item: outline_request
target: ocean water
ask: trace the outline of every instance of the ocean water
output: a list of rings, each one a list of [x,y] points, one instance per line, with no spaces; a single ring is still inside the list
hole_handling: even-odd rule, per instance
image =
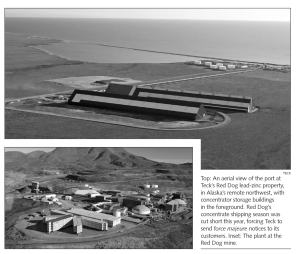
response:
[[[189,20],[148,20],[116,19],[60,19],[38,18],[5,18],[5,31],[9,32],[25,34],[29,36],[39,36],[64,40],[68,43],[40,46],[40,48],[49,52],[69,59],[105,63],[148,63],[177,62],[190,60],[203,57],[208,57],[231,59],[245,61],[263,62],[281,64],[290,64],[290,22],[211,21]],[[114,46],[194,56],[192,57],[164,54],[103,46],[103,44]]]

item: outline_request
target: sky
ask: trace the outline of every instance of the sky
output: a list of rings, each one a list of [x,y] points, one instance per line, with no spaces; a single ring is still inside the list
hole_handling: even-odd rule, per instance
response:
[[[160,162],[165,162],[179,164],[193,161],[193,149],[191,148],[165,148],[161,147],[157,148],[144,148],[138,147],[140,148],[125,148],[127,151],[133,154],[140,156],[142,156],[151,160],[157,161]],[[38,150],[42,151],[49,152],[55,149],[56,148],[5,148],[5,151],[17,151],[21,152],[26,153],[32,152]]]
[[[236,20],[259,21],[290,21],[290,9],[5,9],[5,17],[39,17],[62,18],[119,18],[142,19],[187,19],[210,20]]]

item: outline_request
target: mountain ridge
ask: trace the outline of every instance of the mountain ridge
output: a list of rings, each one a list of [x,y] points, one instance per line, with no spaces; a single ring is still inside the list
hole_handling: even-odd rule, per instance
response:
[[[27,172],[46,171],[52,171],[63,170],[66,168],[74,172],[88,170],[99,171],[104,169],[133,168],[150,168],[154,167],[165,168],[176,168],[181,166],[177,164],[158,162],[148,159],[144,157],[135,155],[122,148],[91,148],[85,147],[77,148],[71,147],[73,148],[56,148],[51,152],[35,151],[27,154],[20,152],[5,152],[5,163],[8,170],[19,170]]]

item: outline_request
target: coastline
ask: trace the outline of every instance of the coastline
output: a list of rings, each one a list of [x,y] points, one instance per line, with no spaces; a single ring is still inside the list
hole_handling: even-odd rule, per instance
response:
[[[150,50],[146,49],[135,48],[120,46],[119,46],[97,43],[84,42],[69,40],[52,38],[48,37],[32,35],[28,35],[19,33],[5,32],[5,33],[22,35],[23,36],[27,36],[27,38],[51,40],[55,40],[59,42],[51,43],[52,42],[45,44],[48,45],[55,45],[63,43],[74,43],[100,46],[114,48],[124,49],[138,51],[153,53],[169,55],[189,57],[197,58],[202,59],[208,59],[231,63],[234,62],[239,62],[245,64],[261,65],[265,64],[280,67],[278,66],[286,67],[290,67],[290,64],[278,64],[266,62],[262,62],[242,60],[236,59],[220,58],[205,56],[192,55],[161,51]],[[42,45],[34,45],[27,46],[33,48],[34,48],[52,56],[56,56],[69,61],[76,61],[84,63],[90,63],[101,64],[101,63],[93,61],[79,60],[73,60],[64,56],[53,53],[48,50],[43,49],[38,47],[42,47],[44,45],[40,44]],[[111,64],[115,64],[117,63],[113,63]],[[186,62],[188,61],[183,61]]]
[[[170,84],[158,85],[158,88],[208,92],[211,93],[236,94],[253,97],[255,103],[260,109],[253,114],[239,114],[233,113],[229,115],[233,122],[224,128],[215,128],[214,131],[208,130],[195,130],[181,133],[180,137],[186,139],[202,139],[205,146],[202,147],[202,169],[236,169],[251,168],[255,169],[268,168],[279,169],[290,168],[290,120],[291,91],[290,72],[265,71],[261,69],[239,75],[228,75],[198,80],[189,80],[189,82],[179,82]],[[24,36],[9,35],[5,37],[6,44],[5,49],[5,98],[16,98],[31,97],[43,94],[59,93],[70,89],[60,85],[40,82],[46,80],[72,77],[95,76],[102,75],[119,78],[129,78],[146,82],[156,80],[165,80],[172,79],[176,76],[199,75],[200,70],[204,73],[211,74],[215,71],[183,63],[167,64],[111,64],[87,63],[66,60],[29,46],[35,46],[50,43],[57,43],[58,40],[29,39]],[[176,131],[170,131],[148,130],[107,124],[25,112],[5,110],[5,138],[10,139],[51,139],[75,139],[82,138],[86,139],[113,138],[134,139],[138,138],[167,139],[175,139],[179,137]],[[218,140],[218,145],[213,141]],[[69,126],[63,129],[62,126]],[[90,130],[85,132],[81,130]]]

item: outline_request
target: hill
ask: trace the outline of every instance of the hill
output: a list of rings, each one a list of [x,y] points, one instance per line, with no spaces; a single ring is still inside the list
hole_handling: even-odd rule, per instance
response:
[[[146,168],[176,168],[184,166],[180,165],[153,161],[143,157],[134,155],[135,154],[130,153],[123,148],[87,148],[57,148],[50,152],[37,151],[26,154],[19,152],[5,152],[5,162],[6,170],[11,171],[18,171],[24,173],[39,173],[43,172],[49,174],[57,172],[58,173],[66,173],[89,172],[93,171],[95,172],[107,169],[124,169],[137,168],[141,169]],[[186,165],[185,166],[190,167],[190,165]]]

